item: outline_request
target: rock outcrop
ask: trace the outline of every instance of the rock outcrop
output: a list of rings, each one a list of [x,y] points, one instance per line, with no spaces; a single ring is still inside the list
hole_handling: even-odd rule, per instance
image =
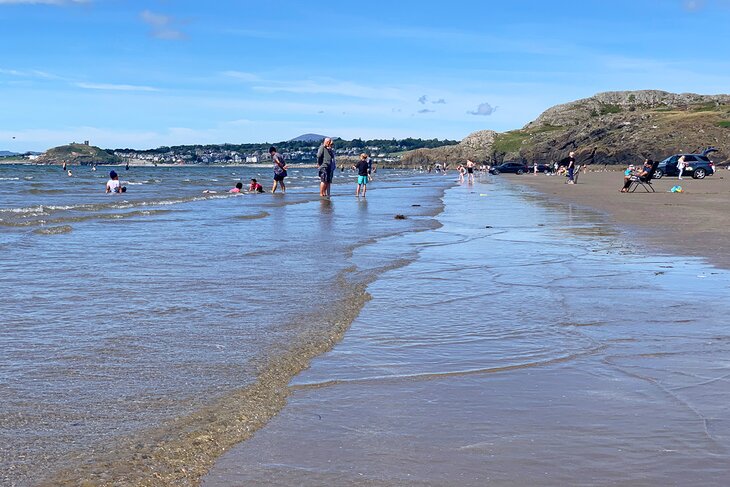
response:
[[[122,162],[121,158],[98,147],[85,144],[79,144],[74,143],[66,145],[55,147],[48,150],[39,157],[37,163],[54,164],[61,164],[65,162],[68,164],[77,165],[106,164],[119,164]]]
[[[401,159],[404,164],[413,165],[424,165],[439,162],[443,163],[456,162],[464,162],[468,157],[476,161],[486,160],[491,157],[491,149],[498,134],[497,132],[490,130],[484,130],[470,134],[458,144],[430,149],[418,149],[405,153]]]
[[[461,161],[465,160],[464,154],[468,152],[481,161],[496,163],[506,160],[517,160],[529,163],[549,163],[565,157],[569,151],[576,151],[579,163],[608,164],[623,164],[629,162],[637,162],[646,157],[660,159],[674,153],[699,151],[711,145],[719,149],[712,157],[717,161],[730,160],[730,95],[677,94],[653,90],[640,91],[608,92],[550,108],[521,129],[495,134],[491,137],[477,138],[481,146],[466,145],[470,150],[458,154]],[[430,150],[404,154],[403,163],[444,162],[444,147]],[[458,147],[467,142],[468,136]]]

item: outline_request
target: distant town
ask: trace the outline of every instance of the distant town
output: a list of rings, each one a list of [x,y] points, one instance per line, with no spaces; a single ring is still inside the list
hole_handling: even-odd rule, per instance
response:
[[[270,161],[269,148],[272,144],[284,155],[285,159],[293,163],[309,163],[315,161],[317,151],[324,137],[314,134],[307,134],[294,139],[277,143],[202,145],[182,145],[143,150],[126,148],[122,149],[98,149],[98,153],[88,153],[87,149],[94,148],[88,140],[81,143],[73,142],[67,145],[50,149],[45,153],[16,154],[5,152],[0,158],[11,159],[23,159],[39,163],[56,162],[61,159],[82,164],[111,163],[113,159],[125,163],[152,165],[163,164],[192,164],[209,165],[232,164],[255,164]],[[336,154],[341,157],[355,157],[364,152],[368,154],[376,161],[387,163],[397,163],[404,152],[422,148],[431,148],[457,144],[457,140],[423,139],[414,138],[400,139],[346,140],[333,137]]]

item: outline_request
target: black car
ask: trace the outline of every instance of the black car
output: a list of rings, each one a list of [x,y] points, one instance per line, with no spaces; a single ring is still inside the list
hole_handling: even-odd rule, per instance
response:
[[[518,162],[506,162],[498,166],[493,167],[488,171],[492,174],[509,173],[522,174],[529,171],[528,166],[522,163]]]
[[[707,176],[714,174],[715,170],[714,165],[706,155],[696,154],[675,154],[663,160],[659,163],[653,177],[658,180],[664,176],[679,176],[679,171],[677,167],[678,159],[684,155],[686,165],[682,175],[690,176],[695,179],[702,179]]]

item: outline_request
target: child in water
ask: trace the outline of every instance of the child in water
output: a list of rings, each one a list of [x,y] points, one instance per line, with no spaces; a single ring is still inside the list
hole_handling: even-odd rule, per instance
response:
[[[109,174],[110,178],[106,185],[106,193],[122,193],[126,192],[126,187],[122,187],[119,180],[116,172],[113,169]]]
[[[254,193],[263,193],[264,191],[262,186],[260,183],[259,184],[255,178],[251,178],[251,184],[250,182],[249,192]]]
[[[231,193],[240,193],[242,190],[243,186],[241,182],[237,182],[235,186],[235,187],[228,191]]]
[[[352,168],[358,170],[358,175],[356,193],[356,197],[359,197],[362,189],[362,196],[366,197],[367,186],[368,178],[368,173],[369,167],[367,154],[360,154],[360,161]]]

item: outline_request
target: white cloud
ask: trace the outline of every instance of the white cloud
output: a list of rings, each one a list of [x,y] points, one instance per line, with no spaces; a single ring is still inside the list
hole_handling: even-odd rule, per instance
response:
[[[153,87],[136,85],[120,84],[94,83],[78,82],[73,85],[86,89],[98,90],[121,91],[133,91],[156,92],[161,90]]]
[[[142,20],[152,28],[150,34],[155,38],[167,40],[181,40],[186,38],[186,35],[176,26],[180,22],[173,17],[166,15],[154,13],[148,10],[144,10],[140,15]]]
[[[427,95],[423,95],[417,99],[420,104],[426,104],[428,100],[428,99]]]
[[[485,102],[478,105],[477,109],[474,111],[468,111],[467,113],[472,115],[489,116],[493,114],[497,109],[499,107],[493,107],[488,103]]]

